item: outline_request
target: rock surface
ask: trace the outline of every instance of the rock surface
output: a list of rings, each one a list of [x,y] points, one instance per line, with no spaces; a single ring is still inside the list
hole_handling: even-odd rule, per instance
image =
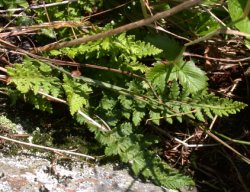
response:
[[[36,156],[29,154],[10,157],[4,155],[0,153],[0,192],[67,192],[138,192],[161,192],[165,191],[169,192],[173,192],[176,190],[167,190],[149,183],[144,183],[131,177],[126,169],[122,169],[114,170],[114,166],[109,165],[105,166],[89,165],[85,162],[74,162],[69,165],[71,166],[57,164],[53,165],[53,169],[51,169],[52,163],[42,156]],[[52,175],[51,170],[55,170]]]

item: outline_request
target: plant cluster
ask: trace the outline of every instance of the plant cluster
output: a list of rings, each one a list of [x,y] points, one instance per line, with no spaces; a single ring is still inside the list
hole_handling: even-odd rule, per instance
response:
[[[104,152],[106,156],[118,156],[122,162],[129,164],[134,174],[153,181],[159,185],[174,188],[180,188],[187,185],[194,185],[193,179],[183,175],[166,164],[154,151],[154,146],[161,141],[157,134],[153,135],[146,130],[146,125],[160,126],[164,122],[171,124],[176,121],[180,122],[194,120],[204,122],[208,119],[212,119],[216,115],[221,117],[236,113],[245,107],[244,103],[225,98],[221,98],[208,91],[208,79],[205,72],[195,64],[195,60],[184,58],[183,54],[186,46],[167,35],[148,28],[143,30],[136,30],[72,47],[67,47],[57,50],[53,50],[42,54],[56,59],[52,60],[35,58],[30,55],[26,56],[21,64],[17,64],[7,68],[7,72],[9,76],[7,90],[11,98],[15,101],[20,98],[33,104],[35,108],[52,113],[53,109],[51,101],[47,96],[63,100],[68,105],[70,114],[81,124],[85,125],[94,134],[97,141],[106,148]],[[132,1],[119,10],[120,16],[114,18],[115,12],[107,13],[108,17],[98,24],[97,20],[91,21],[94,26],[86,32],[78,28],[47,29],[36,36],[38,43],[46,36],[50,41],[62,39],[71,39],[79,36],[95,34],[118,26],[130,19],[126,11],[134,17],[142,17],[143,13],[137,14],[141,6],[140,1]],[[182,12],[170,19],[176,22],[179,31],[186,32],[186,39],[192,35],[205,36],[221,26],[206,12],[200,11],[200,9],[190,9]],[[101,11],[103,7],[107,7],[107,2],[96,1],[79,1],[63,6],[48,8],[47,16],[53,21],[64,20],[81,20],[81,15],[83,11],[93,12],[93,5]],[[153,7],[153,11],[168,9],[176,3],[164,3],[156,0],[151,2]],[[69,65],[63,66],[57,66],[57,58],[63,58],[70,63],[70,60],[77,61],[77,67]],[[36,16],[33,22],[42,23],[47,19],[42,10],[35,10]],[[104,124],[105,130],[98,128],[78,112],[83,112],[100,124]],[[240,16],[231,14],[235,12],[233,4],[241,2],[236,0],[230,0],[228,5],[233,21]],[[80,72],[80,76],[70,73],[76,68]],[[213,5],[213,1],[206,1],[204,6]],[[183,25],[188,17],[190,25]],[[243,26],[237,23],[236,27],[242,30]],[[48,30],[52,31],[54,36],[49,35]],[[120,4],[112,1],[111,5]],[[164,26],[164,20],[160,25]]]

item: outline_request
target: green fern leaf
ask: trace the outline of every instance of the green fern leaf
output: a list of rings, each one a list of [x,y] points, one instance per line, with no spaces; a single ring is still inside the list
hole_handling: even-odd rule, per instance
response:
[[[30,91],[34,92],[34,94],[37,94],[40,90],[44,93],[50,93],[54,96],[58,96],[61,92],[60,88],[61,84],[59,79],[58,78],[53,76],[51,68],[45,64],[39,61],[33,60],[27,57],[26,57],[23,62],[22,64],[14,65],[11,67],[7,67],[7,71],[10,77],[9,84],[13,82],[16,86],[17,90],[24,94]]]
[[[195,114],[196,118],[200,121],[205,122],[205,119],[203,114],[200,108],[196,108],[196,110]]]
[[[145,112],[143,111],[135,110],[133,113],[132,117],[132,121],[136,127],[137,126],[141,123],[141,122],[144,116],[145,116]]]
[[[131,109],[132,107],[133,102],[132,101],[131,99],[123,95],[120,95],[118,98],[123,108],[127,109]]]
[[[82,84],[78,83],[72,79],[68,78],[65,74],[63,80],[64,80],[64,84],[61,86],[63,87],[66,94],[67,99],[67,103],[68,103],[71,115],[73,115],[81,108],[87,105],[88,103],[88,96],[91,92],[92,90],[86,85],[88,84]]]
[[[131,123],[127,122],[126,122],[124,123],[123,123],[120,125],[119,130],[123,135],[124,136],[126,136],[132,134],[133,132]]]
[[[159,112],[155,110],[153,111],[154,110],[150,110],[149,114],[150,118],[150,122],[151,121],[157,125],[161,124],[160,123],[161,116],[160,112]]]
[[[111,97],[108,97],[108,95],[104,95],[99,105],[100,105],[99,107],[106,110],[111,110],[116,106],[117,102],[117,100]]]

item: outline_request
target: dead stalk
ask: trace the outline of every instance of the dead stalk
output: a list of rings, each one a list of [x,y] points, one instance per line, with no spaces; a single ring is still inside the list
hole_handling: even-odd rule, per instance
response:
[[[21,141],[20,141],[13,139],[3,136],[0,135],[0,139],[1,139],[12,142],[27,146],[31,147],[40,148],[38,149],[48,150],[54,152],[58,152],[66,154],[78,156],[83,157],[90,159],[93,159],[94,161],[95,158],[91,156],[83,154],[70,151],[59,149],[43,146],[35,144],[25,142]]]

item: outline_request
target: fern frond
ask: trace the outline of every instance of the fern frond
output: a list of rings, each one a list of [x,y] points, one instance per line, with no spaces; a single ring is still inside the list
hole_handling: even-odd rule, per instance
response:
[[[53,73],[51,68],[45,64],[39,61],[30,59],[29,58],[25,58],[22,64],[13,65],[12,67],[8,67],[7,70],[8,75],[10,76],[8,84],[15,84],[17,89],[18,90],[22,93],[24,94],[30,91],[33,91],[36,95],[39,91],[43,91],[45,93],[51,94],[56,97],[61,93],[60,87],[61,85],[60,81],[57,77],[53,76]]]
[[[111,133],[100,134],[96,134],[98,141],[105,145],[106,145],[105,154],[109,156],[119,155],[121,160],[125,163],[129,163],[134,174],[145,178],[150,179],[156,184],[165,186],[174,189],[180,188],[184,186],[190,185],[194,185],[194,182],[190,178],[179,173],[175,170],[168,166],[157,156],[152,152],[146,149],[153,144],[158,143],[158,139],[152,136],[153,135],[147,136],[143,135],[134,133],[131,129],[132,128],[130,123],[126,123],[117,128],[113,129]],[[121,133],[121,130],[127,130],[125,134]],[[92,126],[91,130],[93,130],[94,129]],[[99,131],[96,128],[95,131]]]
[[[200,121],[205,121],[206,116],[207,117],[212,118],[216,115],[221,116],[219,117],[226,116],[227,116],[231,114],[234,114],[245,108],[247,105],[241,102],[231,100],[227,98],[220,98],[212,94],[209,94],[205,92],[199,92],[199,94],[191,96],[186,101],[178,99],[178,97],[174,100],[166,102],[165,104],[167,104],[171,110],[175,112],[179,118],[178,113],[179,112],[184,113],[182,114],[186,115],[191,118],[194,118],[194,116]],[[172,115],[173,117],[176,115]]]
[[[76,80],[71,79],[65,75],[64,74],[63,82],[64,80],[64,84],[62,86],[65,92],[67,99],[67,103],[68,103],[71,115],[73,115],[81,108],[87,105],[88,103],[88,96],[92,91],[92,89],[86,84],[84,84],[76,82]]]
[[[109,57],[109,62],[114,66],[116,62],[119,68],[124,70],[137,71],[145,72],[148,68],[147,66],[139,62],[138,60],[144,57],[156,55],[162,52],[162,50],[148,43],[141,41],[136,41],[135,36],[131,35],[126,35],[125,33],[119,34],[121,35],[111,37],[80,45],[80,46],[69,48],[64,48],[58,51],[51,51],[50,54],[54,56],[62,55],[66,55],[74,58],[79,57],[87,59],[85,60],[92,59],[99,59],[105,57]]]

